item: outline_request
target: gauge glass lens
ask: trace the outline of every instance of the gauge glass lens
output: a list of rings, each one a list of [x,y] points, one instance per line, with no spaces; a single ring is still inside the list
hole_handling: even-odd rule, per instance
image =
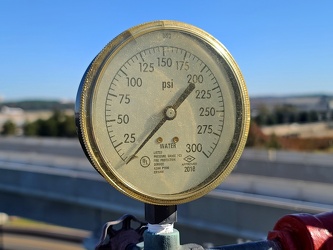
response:
[[[112,52],[106,54],[100,64],[90,89],[88,101],[90,110],[89,122],[90,128],[89,134],[94,144],[89,154],[98,160],[91,160],[99,172],[114,186],[133,197],[150,203],[165,204],[169,202],[178,203],[201,196],[218,185],[234,165],[235,152],[244,147],[248,124],[248,106],[245,85],[238,69],[231,57],[223,46],[209,36],[205,37],[200,33],[185,29],[169,28],[165,27],[145,30],[132,34],[112,48]],[[93,152],[98,152],[96,158]]]

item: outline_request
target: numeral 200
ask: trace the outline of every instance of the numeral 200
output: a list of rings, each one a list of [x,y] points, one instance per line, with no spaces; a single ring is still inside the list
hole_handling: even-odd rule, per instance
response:
[[[194,84],[199,83],[203,83],[204,80],[203,75],[199,74],[200,75],[194,74],[188,74],[187,77],[188,83],[192,83]]]

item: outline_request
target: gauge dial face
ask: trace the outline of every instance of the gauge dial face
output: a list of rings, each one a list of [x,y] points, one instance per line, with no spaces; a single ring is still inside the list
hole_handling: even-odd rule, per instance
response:
[[[245,144],[249,123],[249,103],[244,81],[239,69],[230,54],[220,43],[207,33],[193,26],[178,22],[168,21],[159,21],[141,25],[124,32],[106,46],[89,66],[81,82],[78,94],[76,109],[77,124],[82,145],[92,164],[107,181],[123,193],[144,202],[161,205],[179,204],[198,198],[216,187],[230,173],[240,156]]]

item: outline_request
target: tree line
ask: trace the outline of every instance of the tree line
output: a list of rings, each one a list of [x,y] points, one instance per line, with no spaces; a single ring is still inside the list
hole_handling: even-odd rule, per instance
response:
[[[68,115],[63,112],[59,111],[54,111],[51,117],[45,120],[41,119],[31,122],[26,122],[23,126],[22,131],[23,129],[23,135],[28,136],[54,137],[76,137],[76,128],[74,119],[74,115]],[[9,120],[3,125],[1,135],[15,135],[18,129],[15,123]]]
[[[266,125],[288,124],[293,123],[298,123],[302,124],[306,123],[315,122],[327,119],[328,114],[324,114],[314,110],[306,111],[305,110],[301,111],[294,107],[295,106],[288,105],[276,106],[273,110],[269,110],[266,106],[263,105],[257,110],[253,117],[253,119],[259,126]]]

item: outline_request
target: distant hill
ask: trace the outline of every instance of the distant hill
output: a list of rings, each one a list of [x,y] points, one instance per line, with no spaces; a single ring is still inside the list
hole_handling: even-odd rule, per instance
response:
[[[269,111],[279,106],[290,106],[295,108],[300,111],[309,111],[313,110],[314,111],[325,112],[329,109],[333,110],[333,95],[315,94],[310,95],[295,95],[273,96],[250,97],[251,107],[252,110],[257,110],[261,108],[259,107],[265,106]]]
[[[260,109],[260,107],[265,106],[269,110],[273,110],[275,107],[287,105],[292,106],[300,110],[306,110],[325,111],[328,109],[333,109],[333,95],[314,94],[312,95],[294,95],[274,96],[270,96],[250,97],[251,109],[252,111]],[[66,102],[55,100],[21,100],[23,101],[0,102],[0,110],[4,106],[15,108],[20,108],[27,111],[50,110],[57,110],[74,109],[74,102]]]
[[[74,102],[66,102],[51,100],[52,101],[42,100],[21,100],[23,101],[4,102],[0,103],[0,110],[5,106],[13,108],[20,108],[26,111],[31,111],[50,110],[61,110],[74,109]]]

